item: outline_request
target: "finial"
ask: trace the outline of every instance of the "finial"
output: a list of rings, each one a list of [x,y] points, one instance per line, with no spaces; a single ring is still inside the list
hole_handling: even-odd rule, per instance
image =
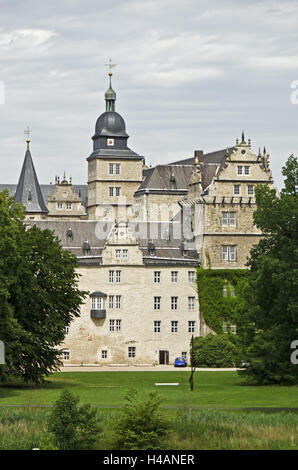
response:
[[[240,144],[239,143],[239,139],[237,137],[236,139],[236,145]]]
[[[112,73],[112,68],[113,68],[118,64],[112,64],[111,57],[110,60],[108,64],[105,64],[105,66],[109,68],[109,72],[108,74],[110,78],[110,82],[111,82],[111,78],[113,74]]]
[[[259,146],[258,158],[259,157],[261,157],[261,150]]]
[[[227,146],[225,155],[228,156],[229,156],[229,149]]]
[[[26,135],[28,136],[26,140],[27,146],[27,150],[29,150],[29,145],[31,141],[29,137],[31,131],[28,125],[26,130],[24,130],[24,134],[28,134]]]
[[[248,138],[248,143],[249,149],[251,146],[251,140],[252,139]]]
[[[264,145],[263,154],[266,155],[266,149]]]
[[[111,78],[113,74],[112,73],[112,68],[116,66],[116,64],[112,64],[111,58],[110,61],[108,64],[104,64],[108,67],[109,67],[109,72],[108,74],[110,78],[109,89],[106,91],[105,96],[106,106],[106,110],[107,112],[111,111],[115,111],[115,106],[116,94],[112,88]]]
[[[241,140],[241,144],[239,145],[243,144],[246,144],[244,132],[244,130],[242,130]]]

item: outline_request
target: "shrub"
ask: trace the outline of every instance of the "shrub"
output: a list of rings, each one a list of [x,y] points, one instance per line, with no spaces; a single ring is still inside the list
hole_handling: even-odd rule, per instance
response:
[[[237,357],[237,348],[231,341],[227,335],[216,335],[210,334],[205,337],[200,337],[194,338],[194,363],[195,367],[234,367]]]
[[[130,390],[125,397],[127,403],[122,411],[122,415],[118,420],[116,424],[116,440],[115,444],[118,449],[133,450],[152,450],[161,449],[169,430],[169,422],[161,415],[160,408],[160,396],[155,392],[149,393],[146,399],[142,401],[138,398],[138,393],[134,390]]]
[[[54,409],[50,416],[48,424],[48,429],[53,435],[53,443],[61,450],[79,450],[91,449],[98,438],[101,431],[96,416],[96,410],[92,410],[90,404],[88,404],[78,407],[79,398],[75,396],[67,390],[63,390],[63,391],[59,398],[54,405]]]

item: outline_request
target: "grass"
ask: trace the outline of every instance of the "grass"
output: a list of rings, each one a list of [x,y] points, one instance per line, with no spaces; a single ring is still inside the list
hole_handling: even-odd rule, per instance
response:
[[[186,371],[126,372],[72,372],[56,373],[50,376],[46,385],[25,385],[18,383],[12,383],[0,386],[0,405],[15,404],[32,405],[50,405],[54,403],[63,388],[67,388],[78,395],[82,403],[90,403],[95,406],[112,407],[121,407],[124,403],[124,398],[129,386],[143,392],[158,390],[162,397],[162,406],[173,407],[250,408],[262,407],[267,408],[293,408],[298,407],[298,386],[256,386],[246,385],[236,372],[225,371],[219,372],[201,371],[195,373],[195,388],[193,392],[189,391],[189,375]],[[154,382],[180,382],[178,387],[156,387]]]
[[[236,411],[232,412],[213,410],[205,410],[188,412],[184,410],[177,411],[171,410],[162,410],[171,421],[171,432],[167,442],[163,447],[164,449],[187,450],[203,450],[207,449],[222,450],[258,450],[262,449],[269,450],[298,450],[298,415],[294,413],[284,412],[269,413]],[[50,413],[50,409],[14,408],[0,408],[0,450],[27,450],[35,447],[40,448],[43,437],[47,432],[46,424]],[[97,414],[103,430],[102,434],[96,445],[96,449],[107,450],[113,449],[112,435],[119,410],[97,410]]]

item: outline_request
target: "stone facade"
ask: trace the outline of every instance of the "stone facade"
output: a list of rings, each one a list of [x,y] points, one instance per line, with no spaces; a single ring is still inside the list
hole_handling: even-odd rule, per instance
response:
[[[28,224],[52,229],[61,241],[62,246],[77,256],[80,288],[89,292],[80,315],[67,330],[62,346],[65,363],[132,364],[159,364],[173,363],[175,357],[183,355],[188,358],[191,335],[207,335],[210,331],[200,314],[196,288],[196,268],[202,264],[216,269],[227,268],[244,268],[251,247],[257,244],[262,234],[253,224],[253,214],[255,207],[254,189],[257,184],[273,184],[269,163],[269,157],[266,152],[255,154],[244,138],[233,147],[207,154],[200,150],[194,151],[194,157],[148,169],[143,158],[128,148],[125,121],[115,110],[116,95],[111,86],[106,94],[106,111],[98,118],[93,139],[93,152],[88,158],[88,185],[74,186],[64,178],[61,184],[57,178],[54,185],[39,185],[28,146],[18,187],[3,184],[0,189],[8,188],[27,208]]]

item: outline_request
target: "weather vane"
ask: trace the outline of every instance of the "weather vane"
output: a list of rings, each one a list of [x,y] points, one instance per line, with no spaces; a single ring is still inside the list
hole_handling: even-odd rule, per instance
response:
[[[106,63],[105,66],[109,67],[109,71],[108,75],[111,76],[112,76],[112,71],[111,71],[113,67],[114,67],[118,64],[112,64],[111,58],[110,57],[110,61],[107,65]]]
[[[26,143],[27,141],[27,148],[29,148],[30,138],[29,139],[31,130],[28,125],[26,130],[24,130],[24,134],[28,135],[27,136]]]

